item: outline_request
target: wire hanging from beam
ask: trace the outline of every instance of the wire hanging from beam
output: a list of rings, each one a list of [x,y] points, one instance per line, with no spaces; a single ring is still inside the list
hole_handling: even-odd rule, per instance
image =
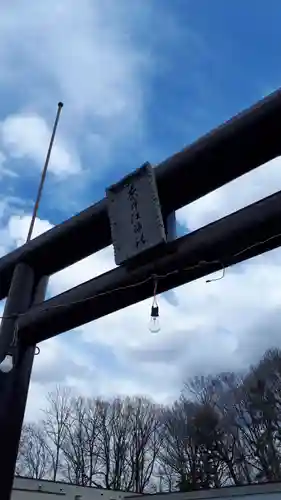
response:
[[[199,268],[217,264],[221,265],[223,273],[225,273],[225,268],[234,265],[226,266],[222,260],[214,260],[210,261],[200,261],[194,265],[182,268],[179,268],[164,274],[158,274],[154,273],[144,279],[131,284],[122,286],[98,293],[92,296],[64,304],[60,304],[48,306],[40,311],[45,312],[53,309],[66,308],[70,307],[74,305],[87,302],[103,296],[107,296],[117,292],[138,287],[143,285],[151,281],[155,282],[155,278],[159,281],[173,275],[183,272],[191,271]],[[257,242],[235,253],[232,257],[237,257],[256,247],[281,236],[281,232],[262,241]],[[0,319],[12,319],[25,316],[28,313],[25,312],[21,313],[16,313],[4,316],[0,316]],[[209,282],[216,281],[223,278],[224,274],[220,278],[208,280],[206,281]]]

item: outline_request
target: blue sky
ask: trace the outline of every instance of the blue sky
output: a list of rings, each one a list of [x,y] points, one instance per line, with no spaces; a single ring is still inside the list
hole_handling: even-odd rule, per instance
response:
[[[2,119],[25,108],[41,112],[50,127],[55,114],[57,99],[65,101],[61,126],[62,133],[70,127],[83,169],[91,170],[85,181],[75,179],[75,198],[72,203],[79,209],[103,196],[105,187],[147,160],[157,163],[273,90],[279,86],[280,73],[277,47],[281,37],[278,16],[281,7],[277,1],[264,2],[256,1],[226,3],[218,0],[214,2],[176,0],[159,2],[155,0],[151,2],[135,1],[133,10],[128,1],[104,2],[108,9],[113,6],[125,18],[118,34],[122,44],[133,44],[135,56],[144,58],[137,69],[140,85],[135,91],[142,94],[141,116],[138,107],[127,112],[140,121],[131,136],[124,135],[109,156],[97,165],[95,159],[95,148],[89,137],[97,132],[106,135],[106,124],[97,118],[93,109],[88,113],[84,108],[77,114],[78,124],[77,129],[67,120],[75,120],[75,104],[68,100],[68,94],[58,82],[53,82],[43,74],[37,73],[38,64],[20,70],[20,78],[10,79],[1,86],[2,100],[0,115]],[[41,210],[41,216],[48,218],[52,209],[52,221],[57,222],[72,214],[67,203],[53,207],[52,198],[46,195],[57,187],[49,183]],[[12,182],[12,189],[21,196],[22,192],[33,200],[37,185],[37,176],[28,176]],[[10,66],[19,64],[16,57],[19,48],[13,48]],[[98,74],[100,69],[93,59],[92,70]],[[21,168],[28,168],[26,158],[22,158]],[[79,101],[79,87],[77,87],[77,101]],[[122,129],[122,122],[114,125]],[[17,10],[4,6],[4,10]],[[6,57],[10,58],[8,45]],[[35,34],[31,39],[31,43],[35,42]],[[81,79],[87,78],[87,74],[81,75]],[[45,65],[53,64],[50,59]]]
[[[78,4],[73,0],[51,0],[46,4],[32,0],[9,2],[5,0],[0,5],[0,249],[2,254],[24,242],[58,101],[63,100],[64,106],[36,226],[36,235],[48,229],[102,198],[106,187],[147,161],[155,165],[281,85],[279,46],[281,42],[280,22],[281,4],[276,0],[254,0],[230,2],[223,0],[83,0]],[[70,384],[82,393],[104,395],[145,393],[161,401],[170,401],[180,391],[183,378],[206,370],[243,369],[271,345],[279,345],[278,309],[281,298],[276,278],[281,252],[276,251],[227,272],[224,280],[207,286],[204,280],[188,285],[160,298],[163,329],[156,339],[147,330],[150,302],[145,302],[45,343],[35,364],[28,408],[28,418],[35,418],[46,393],[57,383]],[[192,230],[280,189],[281,185],[280,158],[178,212],[178,222],[184,230]],[[49,294],[54,295],[115,266],[110,248],[51,278]],[[272,332],[266,343],[260,330],[261,318],[267,318],[266,328]],[[163,385],[163,371],[167,379]]]

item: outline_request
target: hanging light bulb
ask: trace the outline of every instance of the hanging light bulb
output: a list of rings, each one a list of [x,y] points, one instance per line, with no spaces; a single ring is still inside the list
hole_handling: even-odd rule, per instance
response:
[[[4,358],[0,364],[0,371],[4,373],[8,373],[12,370],[14,365],[13,361],[13,357],[12,354],[8,353]]]
[[[160,331],[161,327],[160,328],[159,313],[159,309],[158,305],[152,305],[151,312],[151,316],[149,324],[149,329],[152,333],[156,333]]]
[[[157,301],[157,284],[158,286],[157,278],[155,277],[153,293],[153,301],[151,309],[151,316],[149,324],[149,329],[152,333],[156,333],[160,331],[159,310],[159,309]]]
[[[11,372],[14,367],[14,365],[16,362],[16,350],[18,339],[18,323],[16,322],[14,329],[14,333],[12,341],[6,352],[5,356],[0,363],[0,371],[3,373],[7,373]]]

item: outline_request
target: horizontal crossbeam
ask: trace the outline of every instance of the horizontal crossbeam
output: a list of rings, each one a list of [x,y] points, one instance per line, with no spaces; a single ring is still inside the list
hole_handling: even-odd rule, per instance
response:
[[[153,292],[153,276],[158,276],[158,293],[163,292],[223,268],[237,263],[277,247],[281,245],[281,191],[275,194],[176,240],[166,244],[160,256],[155,260],[136,268],[129,269],[125,266],[121,266],[78,286],[34,307],[18,319],[19,331],[22,339],[29,343],[36,343],[99,318],[150,297]]]

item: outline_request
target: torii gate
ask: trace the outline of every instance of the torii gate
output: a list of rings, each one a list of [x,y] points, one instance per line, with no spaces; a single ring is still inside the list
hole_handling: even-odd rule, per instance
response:
[[[0,299],[7,298],[0,334],[0,363],[12,343],[16,362],[14,368],[9,374],[0,374],[0,445],[1,453],[0,480],[1,500],[9,500],[35,349],[37,343],[152,296],[153,292],[153,280],[158,279],[158,293],[163,292],[225,267],[232,265],[281,245],[281,191],[187,235],[164,243],[142,254],[133,262],[124,262],[118,267],[48,300],[44,300],[48,277],[52,274],[111,244],[112,238],[106,198],[5,256],[0,259]],[[281,90],[279,90],[203,137],[182,151],[162,162],[154,170],[162,216],[166,227],[170,214],[217,188],[280,155],[281,151],[280,125],[281,121]]]

